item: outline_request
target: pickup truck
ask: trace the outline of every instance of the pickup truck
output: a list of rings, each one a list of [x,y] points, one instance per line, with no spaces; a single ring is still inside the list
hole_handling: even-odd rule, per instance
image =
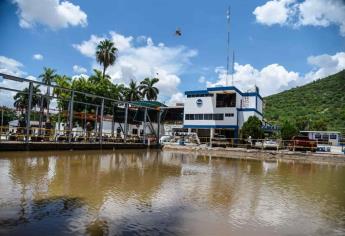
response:
[[[317,149],[317,141],[309,138],[305,136],[294,136],[288,145],[289,150],[299,150],[310,151],[315,152]]]

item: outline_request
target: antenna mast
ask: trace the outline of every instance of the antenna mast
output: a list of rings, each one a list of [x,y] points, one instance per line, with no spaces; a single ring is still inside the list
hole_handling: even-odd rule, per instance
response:
[[[234,86],[234,69],[235,57],[235,53],[233,49],[232,60],[232,86]]]
[[[228,86],[228,82],[229,68],[229,62],[230,58],[229,60],[230,43],[230,19],[231,9],[229,5],[227,12],[227,17],[226,15],[227,19],[227,63],[226,80],[226,86]]]

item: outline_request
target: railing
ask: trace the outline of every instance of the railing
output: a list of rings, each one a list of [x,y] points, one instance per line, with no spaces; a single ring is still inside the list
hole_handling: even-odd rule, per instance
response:
[[[6,100],[4,91],[12,98],[14,93],[23,95],[22,105],[18,105],[16,110],[4,106],[1,110],[0,138],[0,142],[10,141],[29,142],[35,142],[40,141],[52,142],[58,139],[62,140],[67,139],[69,143],[76,140],[99,140],[100,143],[109,141],[121,140],[114,137],[114,131],[112,134],[104,133],[104,124],[110,116],[113,123],[111,127],[114,127],[115,120],[123,125],[121,129],[123,142],[130,142],[136,138],[129,134],[128,125],[137,122],[142,124],[144,132],[143,137],[139,137],[143,143],[151,142],[150,131],[154,134],[158,141],[160,137],[160,125],[162,112],[161,107],[152,107],[129,101],[121,101],[106,97],[62,87],[55,85],[47,85],[40,82],[8,75],[0,73],[0,76],[5,80],[9,80],[13,82],[11,88],[5,87],[0,87],[0,101]],[[4,132],[8,127],[4,126],[4,120],[3,116],[4,110],[8,111],[12,110],[16,114],[17,119],[21,118],[23,122],[21,127],[13,128],[19,130],[16,133]],[[81,138],[77,138],[70,134],[77,132],[73,129],[76,123],[83,127],[89,120],[95,128],[91,139],[86,134],[88,133],[78,134]],[[58,130],[59,138],[56,137],[56,130],[44,129],[44,117],[48,118],[53,128],[62,118],[66,124],[64,131]],[[141,112],[145,111],[145,119],[137,121],[130,115],[132,110]],[[154,121],[157,125],[157,129],[154,130],[148,110],[155,111],[153,116],[157,115]],[[60,104],[58,111],[52,107],[43,107],[44,101],[49,101],[48,104]],[[33,93],[38,86],[43,87],[48,92],[37,93]],[[63,97],[53,93],[57,89],[66,93]],[[33,127],[32,121],[36,119],[39,124],[38,127]],[[12,100],[9,104],[15,104],[14,98]],[[121,108],[121,114],[115,113]],[[57,122],[51,119],[52,117],[57,118]],[[26,86],[27,90],[18,90],[25,88]],[[19,117],[19,110],[21,114]],[[33,131],[40,131],[36,133]]]
[[[64,143],[68,142],[77,143],[148,143],[152,144],[157,143],[157,139],[154,134],[146,134],[145,137],[142,135],[127,135],[127,138],[125,139],[124,135],[120,133],[113,134],[112,132],[86,131],[85,130],[51,129],[39,128],[35,127],[29,129],[29,135],[27,135],[26,128],[20,128],[17,133],[10,132],[8,127],[0,127],[0,143],[16,142],[21,143],[27,142],[34,143],[40,142],[41,143]]]
[[[338,142],[338,146],[332,146],[332,142],[325,143],[324,141],[310,140],[293,140],[271,139],[253,139],[247,140],[249,139],[233,138],[215,138],[211,139],[210,137],[199,137],[200,143],[205,144],[212,147],[224,147],[243,148],[250,149],[273,150],[306,151],[313,151],[311,152],[320,151],[332,151],[329,149],[336,148],[341,154],[341,152],[345,154],[345,142]]]

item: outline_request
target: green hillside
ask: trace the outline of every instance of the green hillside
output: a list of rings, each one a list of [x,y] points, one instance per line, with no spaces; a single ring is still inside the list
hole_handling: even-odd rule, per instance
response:
[[[313,82],[303,86],[294,88],[274,95],[269,96],[264,98],[265,103],[264,114],[266,120],[274,124],[281,124],[285,119],[295,123],[298,128],[310,130],[317,129],[323,129],[339,131],[345,133],[345,69],[343,71],[325,78]]]

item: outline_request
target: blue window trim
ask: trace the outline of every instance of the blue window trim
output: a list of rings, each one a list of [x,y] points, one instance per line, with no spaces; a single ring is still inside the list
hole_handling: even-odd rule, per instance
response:
[[[223,128],[238,129],[238,126],[236,125],[183,125],[183,128],[198,128],[202,129],[202,128],[206,129],[213,128]]]

